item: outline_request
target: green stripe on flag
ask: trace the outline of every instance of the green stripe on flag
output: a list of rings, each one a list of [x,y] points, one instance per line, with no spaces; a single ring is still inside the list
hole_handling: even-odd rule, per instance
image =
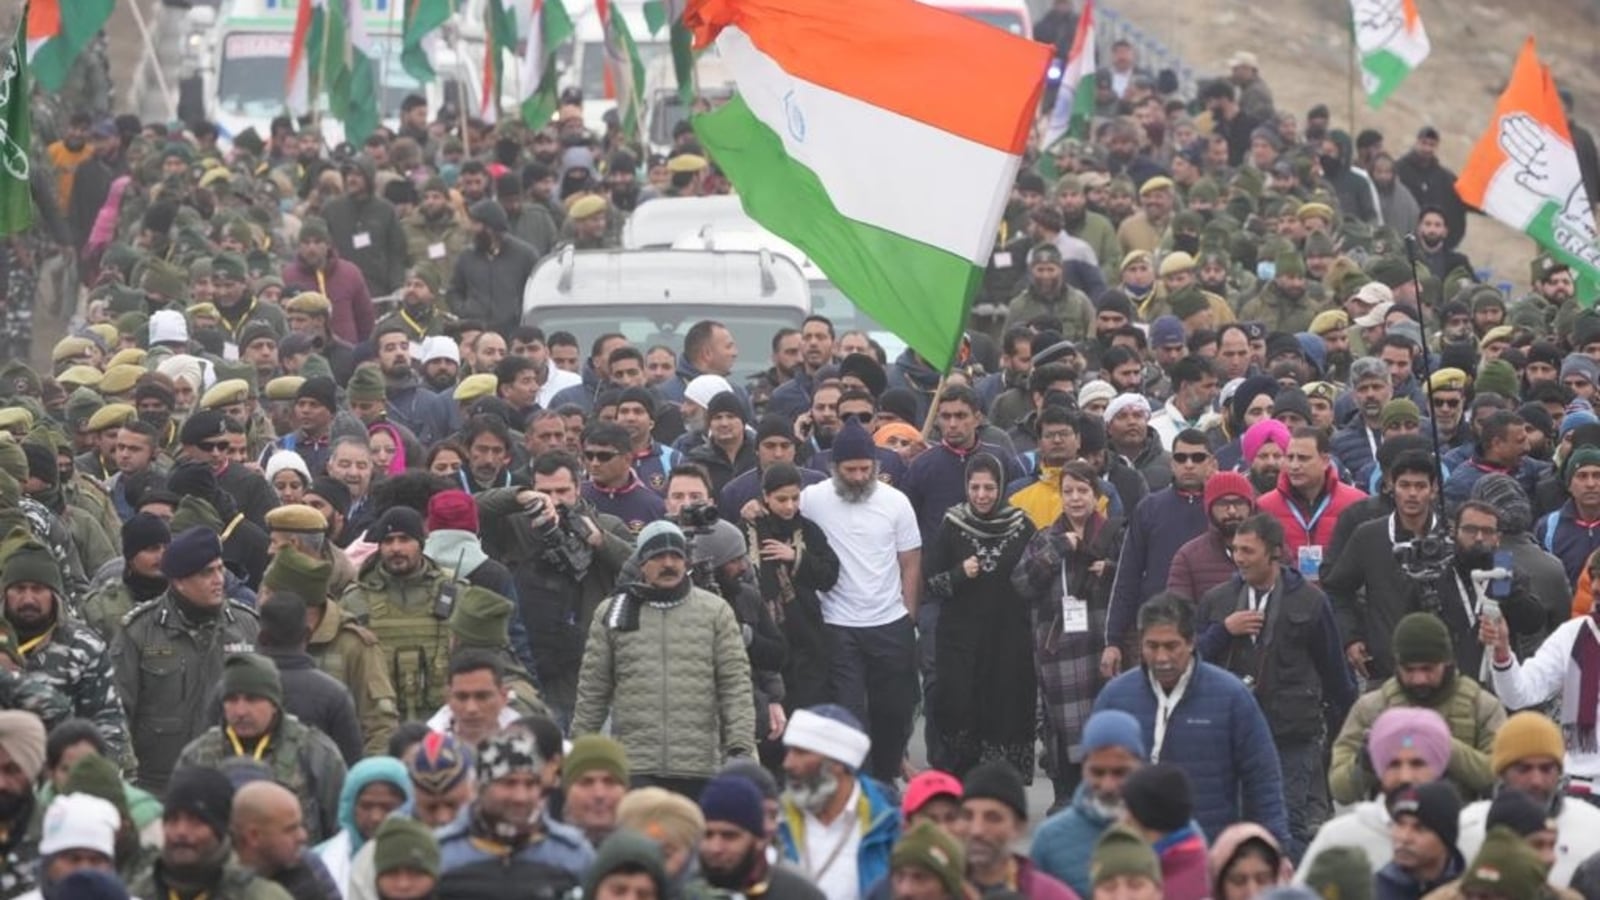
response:
[[[0,140],[0,236],[13,234],[29,229],[33,223],[34,213],[30,176],[31,169],[30,156],[31,128],[29,65],[26,54],[26,13],[19,20],[13,44],[4,57],[3,88],[5,102],[0,108],[0,127],[5,128]]]
[[[30,65],[32,77],[47,91],[59,91],[65,83],[74,63],[83,51],[106,25],[114,9],[114,0],[62,0],[60,22],[61,31],[56,37],[39,46]]]
[[[1593,308],[1600,297],[1600,248],[1587,235],[1581,224],[1575,224],[1566,219],[1563,208],[1555,202],[1547,202],[1529,223],[1526,229],[1528,236],[1559,260],[1572,268],[1574,273],[1576,299],[1585,308]]]
[[[1379,49],[1365,56],[1362,61],[1362,67],[1369,79],[1368,86],[1368,103],[1371,108],[1378,109],[1412,71],[1412,67],[1395,53],[1385,49]]]
[[[574,33],[573,23],[562,0],[545,0],[540,7],[541,22],[538,31],[542,39],[544,66],[538,89],[534,95],[525,99],[521,107],[521,117],[530,127],[539,128],[547,124],[559,105],[559,77],[556,64],[559,50]]]
[[[962,337],[971,298],[983,274],[983,268],[941,249],[847,217],[839,211],[816,174],[788,156],[778,135],[753,113],[741,97],[736,96],[718,110],[693,117],[695,133],[736,187],[746,212],[766,228],[802,249],[854,304],[899,337],[940,372],[949,367]]]
[[[406,0],[401,60],[403,69],[420,83],[428,83],[434,80],[437,76],[424,41],[428,35],[439,29],[448,22],[452,12],[450,0]]]

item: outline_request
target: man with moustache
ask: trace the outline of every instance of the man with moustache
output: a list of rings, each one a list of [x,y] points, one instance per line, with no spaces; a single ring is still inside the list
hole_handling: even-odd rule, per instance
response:
[[[1228,581],[1235,572],[1230,547],[1237,526],[1256,511],[1253,490],[1246,475],[1236,472],[1224,472],[1213,475],[1206,482],[1202,499],[1209,524],[1205,532],[1184,544],[1173,557],[1166,581],[1167,590],[1189,599],[1198,601],[1209,590]]]
[[[46,756],[45,727],[34,713],[22,710],[0,710],[0,892],[9,897],[22,893],[35,883],[35,859],[38,848],[26,838],[35,808],[34,785],[44,767]]]
[[[761,791],[750,780],[737,775],[723,774],[711,780],[700,795],[699,804],[705,820],[705,829],[699,845],[700,873],[712,887],[733,893],[779,900],[824,900],[825,896],[816,885],[789,867],[769,863],[767,852],[771,840],[766,835]]]
[[[1015,768],[1003,760],[991,760],[972,768],[964,778],[961,803],[964,828],[962,833],[967,865],[967,880],[983,894],[1013,890],[1029,900],[1071,900],[1075,895],[1065,884],[1040,869],[1029,857],[1011,852],[1025,837],[1029,819],[1025,784]]]
[[[182,770],[173,777],[164,797],[162,824],[163,844],[160,855],[150,869],[133,878],[129,888],[131,896],[190,900],[291,900],[286,890],[242,867],[232,856],[228,835],[234,789],[227,777],[216,769],[196,767]]]

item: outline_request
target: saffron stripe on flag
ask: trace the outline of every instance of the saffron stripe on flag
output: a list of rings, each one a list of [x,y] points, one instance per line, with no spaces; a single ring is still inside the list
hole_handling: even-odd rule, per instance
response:
[[[966,258],[876,225],[855,220],[841,211],[819,175],[786,153],[784,140],[746,105],[742,96],[736,96],[716,111],[694,117],[695,132],[729,177],[740,186],[739,197],[748,214],[801,249],[829,275],[835,286],[938,366],[954,352],[966,320],[966,307],[985,269]]]
[[[685,22],[695,31],[697,48],[713,40],[719,27],[737,27],[766,55],[792,76],[966,139],[1018,155],[1027,147],[1039,92],[1024,97],[1015,86],[1032,82],[1042,85],[1050,60],[1050,48],[971,19],[910,0],[740,0],[730,8],[701,0],[690,5]],[[728,24],[706,22],[706,15],[727,16]],[[981,59],[982,65],[962,64]]]
[[[717,40],[747,108],[762,121],[784,126],[777,134],[785,152],[824,184],[832,204],[842,215],[941,249],[979,266],[986,263],[993,247],[993,233],[1007,198],[1019,164],[1018,156],[920,122],[894,111],[794,76],[756,48],[740,29],[729,26]],[[941,196],[935,204],[928,201],[929,191],[936,184]]]

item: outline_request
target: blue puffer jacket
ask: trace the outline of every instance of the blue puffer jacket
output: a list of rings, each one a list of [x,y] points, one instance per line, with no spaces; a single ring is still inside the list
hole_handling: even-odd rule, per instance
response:
[[[870,778],[857,774],[860,792],[855,813],[863,833],[857,855],[858,887],[860,896],[866,897],[874,885],[889,876],[891,852],[900,835],[900,815],[897,805],[890,797],[886,788]],[[780,811],[779,838],[783,857],[790,862],[800,864],[804,829],[804,813],[785,797]]]
[[[1035,833],[1031,847],[1031,858],[1039,869],[1066,884],[1081,897],[1092,897],[1093,887],[1090,881],[1090,863],[1095,844],[1102,833],[1116,823],[1116,819],[1104,817],[1091,803],[1092,795],[1087,784],[1079,784],[1070,806],[1049,818]]]
[[[1163,744],[1166,752],[1160,760],[1183,768],[1191,783],[1194,814],[1209,840],[1214,840],[1226,827],[1237,822],[1256,822],[1269,830],[1284,847],[1290,845],[1280,763],[1268,725],[1254,697],[1241,681],[1224,669],[1197,660],[1186,691],[1169,718]],[[1096,701],[1093,710],[1116,709],[1130,713],[1140,722],[1146,746],[1154,747],[1155,721],[1159,706],[1146,669],[1142,666],[1120,674],[1105,686]]]

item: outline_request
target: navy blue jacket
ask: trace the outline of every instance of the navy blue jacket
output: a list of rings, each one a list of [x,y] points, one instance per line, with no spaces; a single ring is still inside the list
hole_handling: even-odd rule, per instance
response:
[[[1556,511],[1540,519],[1532,530],[1533,539],[1545,550],[1555,556],[1561,561],[1569,583],[1576,586],[1590,556],[1600,548],[1600,522],[1580,524],[1574,503],[1569,499]]]
[[[1283,847],[1290,844],[1279,760],[1269,727],[1250,690],[1231,673],[1196,658],[1188,686],[1168,720],[1163,746],[1166,751],[1157,761],[1168,762],[1184,770],[1191,784],[1194,816],[1211,842],[1230,824],[1255,821],[1272,833]],[[1145,746],[1153,748],[1158,704],[1147,670],[1141,666],[1119,675],[1104,687],[1094,705],[1095,712],[1112,708],[1129,713],[1140,722]]]
[[[1125,533],[1107,618],[1106,646],[1120,646],[1125,635],[1133,629],[1138,608],[1146,600],[1165,590],[1172,561],[1180,548],[1191,539],[1204,533],[1208,525],[1202,494],[1179,493],[1175,488],[1167,488],[1148,495],[1135,509]]]
[[[904,477],[897,486],[909,499],[916,513],[924,546],[931,545],[947,510],[965,501],[965,469],[970,458],[979,452],[992,454],[1001,464],[1005,473],[1001,487],[1027,475],[1010,449],[980,440],[970,451],[959,451],[942,442],[931,446],[913,460]]]
[[[750,500],[757,499],[762,496],[762,472],[758,467],[747,471],[735,477],[725,485],[718,496],[716,503],[720,517],[736,524],[740,522],[740,511]],[[803,467],[799,469],[803,488],[827,479],[827,475],[819,471]]]

